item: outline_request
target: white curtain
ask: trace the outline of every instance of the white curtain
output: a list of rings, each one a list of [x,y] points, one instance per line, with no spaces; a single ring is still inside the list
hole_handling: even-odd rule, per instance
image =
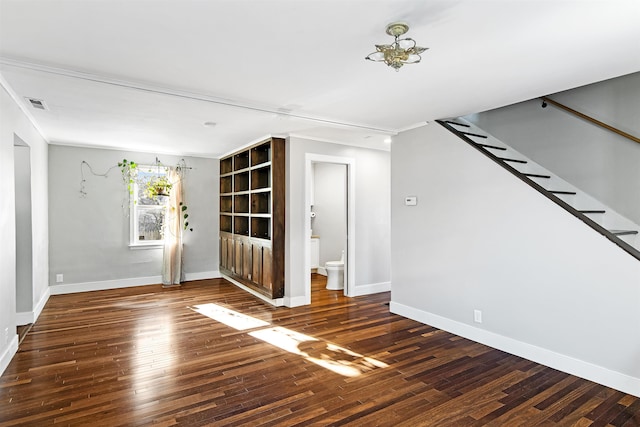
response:
[[[182,177],[179,171],[175,168],[170,168],[168,174],[169,181],[172,185],[168,202],[168,210],[165,218],[162,281],[164,286],[177,285],[184,281],[183,260],[183,243],[182,238],[183,234],[181,202],[183,198]]]

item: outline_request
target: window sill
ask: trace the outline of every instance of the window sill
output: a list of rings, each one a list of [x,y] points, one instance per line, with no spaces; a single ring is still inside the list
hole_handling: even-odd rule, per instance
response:
[[[163,242],[151,242],[149,243],[140,243],[130,244],[128,245],[130,250],[140,250],[157,249],[161,249],[165,246]]]

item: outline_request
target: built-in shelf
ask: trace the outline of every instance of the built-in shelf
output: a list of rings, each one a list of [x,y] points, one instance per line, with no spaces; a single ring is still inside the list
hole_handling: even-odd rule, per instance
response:
[[[285,177],[285,140],[280,138],[272,138],[220,159],[220,271],[234,279],[273,299],[284,297],[284,239]]]
[[[266,142],[251,149],[251,166],[266,163],[271,161],[271,142]]]
[[[249,194],[245,194],[237,195],[237,194],[233,196],[234,204],[234,213],[249,213]]]
[[[232,213],[233,211],[233,203],[232,205],[233,196],[229,195],[221,195],[220,198],[220,212],[223,213]]]
[[[271,166],[267,166],[256,169],[251,170],[251,190],[270,188],[271,186],[270,180],[271,176]]]
[[[230,157],[220,161],[220,176],[233,172],[233,159]]]
[[[249,216],[234,216],[233,222],[234,226],[233,233],[238,235],[249,236]]]
[[[246,172],[238,173],[233,176],[234,180],[234,192],[248,191],[249,189],[249,173],[248,171]]]
[[[220,215],[220,229],[221,231],[231,233],[232,231],[232,227],[233,217],[228,215]]]
[[[226,176],[220,178],[220,192],[221,194],[230,193],[233,191],[233,176]]]
[[[271,193],[269,192],[251,193],[251,214],[270,214],[271,204]]]
[[[251,217],[251,236],[262,239],[271,239],[270,222],[270,218],[266,217]]]
[[[234,155],[233,160],[233,169],[234,171],[238,171],[249,167],[249,153],[248,151],[244,151],[238,153]]]

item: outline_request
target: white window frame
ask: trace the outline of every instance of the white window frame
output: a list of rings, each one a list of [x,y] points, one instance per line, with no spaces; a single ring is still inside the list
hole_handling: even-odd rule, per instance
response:
[[[146,210],[155,210],[162,206],[165,211],[165,221],[168,214],[168,198],[165,200],[164,205],[142,205],[138,203],[138,199],[140,188],[138,180],[134,179],[132,191],[130,195],[130,240],[129,247],[132,249],[149,249],[162,248],[164,245],[164,239],[152,240],[139,240],[139,229],[138,212]],[[168,167],[152,165],[137,165],[138,171],[152,171],[158,175],[168,175]]]

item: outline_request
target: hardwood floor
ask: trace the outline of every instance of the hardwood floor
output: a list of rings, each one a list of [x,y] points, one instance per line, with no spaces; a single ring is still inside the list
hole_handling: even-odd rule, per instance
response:
[[[340,291],[325,291],[321,276],[314,275],[312,306],[291,309],[271,307],[221,279],[188,282],[178,289],[164,289],[159,285],[67,295],[52,296],[0,380],[0,425],[171,426],[232,425],[475,426],[640,426],[640,399],[389,313],[387,293],[348,299]]]

